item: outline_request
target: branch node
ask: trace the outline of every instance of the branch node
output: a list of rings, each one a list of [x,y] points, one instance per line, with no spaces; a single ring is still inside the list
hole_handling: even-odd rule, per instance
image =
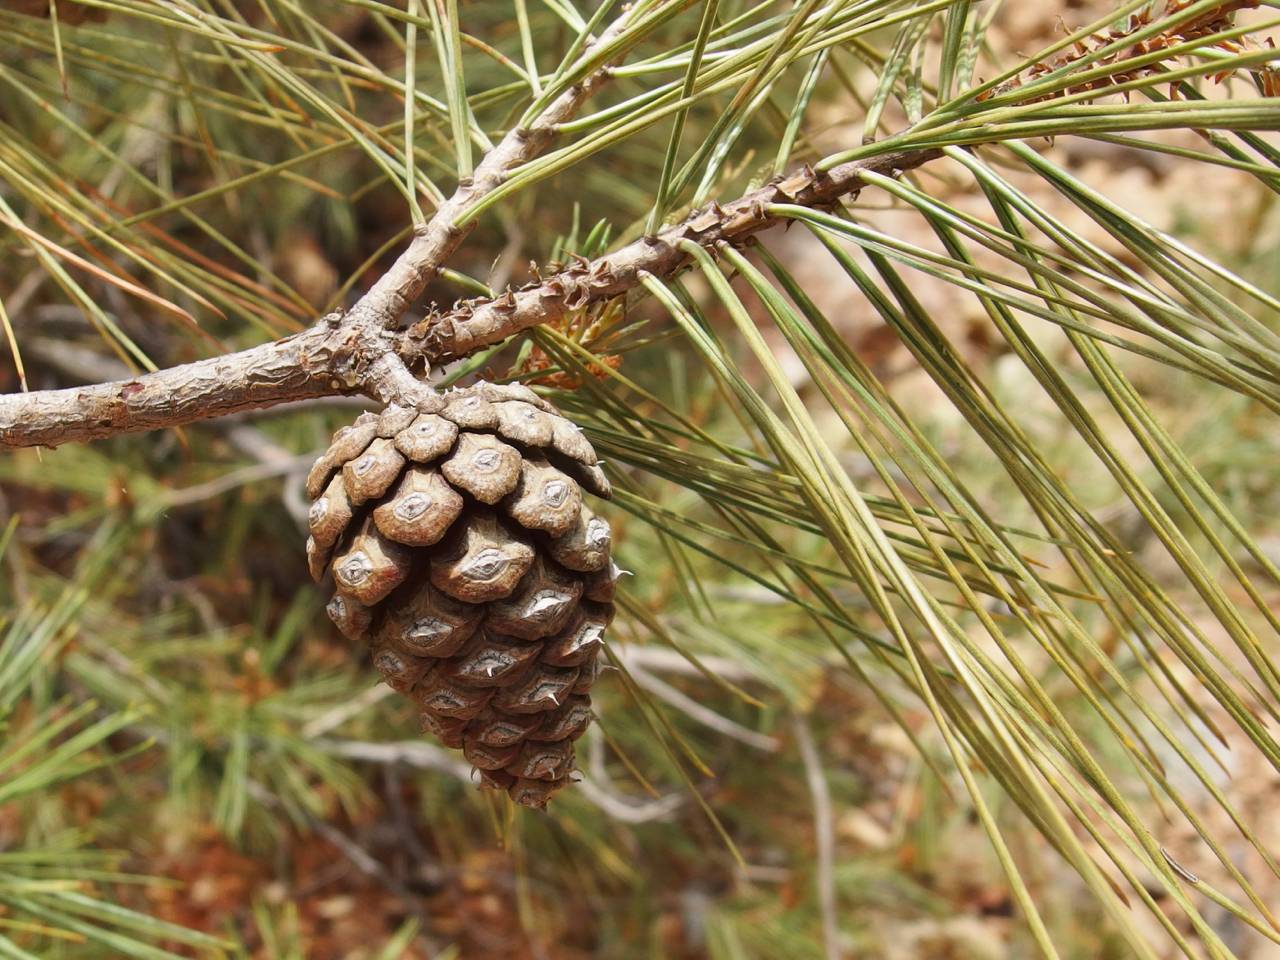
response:
[[[435,392],[430,386],[415,377],[398,354],[389,348],[372,362],[366,372],[363,386],[368,394],[385,405],[396,403],[407,406],[418,406],[421,400]]]

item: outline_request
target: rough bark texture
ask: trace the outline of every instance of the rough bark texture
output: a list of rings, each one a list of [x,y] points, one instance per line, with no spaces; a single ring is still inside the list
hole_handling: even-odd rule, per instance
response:
[[[175,426],[286,402],[360,392],[386,403],[424,389],[395,357],[392,340],[383,332],[351,325],[335,312],[295,335],[234,353],[184,364],[125,380],[65,389],[0,395],[0,447],[51,446]]]
[[[178,366],[131,379],[81,387],[0,396],[0,445],[7,447],[56,445],[173,426],[291,400],[317,397],[339,392],[324,343],[330,329],[318,325],[289,338],[236,353]]]

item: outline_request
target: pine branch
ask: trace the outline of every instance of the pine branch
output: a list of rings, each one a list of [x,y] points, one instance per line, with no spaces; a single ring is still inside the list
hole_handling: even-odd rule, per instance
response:
[[[0,395],[0,447],[49,446],[103,438],[119,434],[165,428],[292,400],[309,399],[342,392],[333,375],[338,363],[325,344],[333,332],[329,324],[324,321],[294,336],[235,353],[172,367],[135,378],[89,386]]]
[[[821,208],[861,189],[865,172],[896,176],[941,155],[934,149],[889,153],[869,159],[841,164],[820,173],[807,168],[776,180],[727,204],[714,203],[655,236],[644,237],[594,261],[583,261],[548,278],[495,298],[467,301],[445,315],[429,316],[406,332],[396,351],[409,363],[420,357],[433,364],[455,359],[538,324],[553,322],[571,311],[622,295],[639,284],[645,275],[670,276],[689,264],[689,257],[679,249],[682,240],[690,240],[713,250],[721,243],[736,245],[779,222],[769,209],[771,204],[791,204]]]
[[[863,173],[898,174],[938,157],[938,151],[925,148],[841,164],[820,173],[807,169],[774,181],[727,204],[713,204],[654,237],[645,237],[597,260],[581,263],[519,290],[463,304],[447,314],[430,317],[399,336],[334,313],[297,335],[236,353],[173,367],[129,380],[98,385],[0,396],[0,447],[51,446],[175,426],[285,402],[346,393],[364,393],[383,402],[404,399],[425,388],[406,368],[451,360],[592,303],[615,298],[638,286],[645,275],[670,276],[687,266],[689,257],[678,248],[686,238],[713,249],[721,243],[740,244],[779,221],[768,208],[777,202],[823,208],[863,187]],[[408,289],[397,280],[395,296]],[[383,286],[380,280],[361,303]]]
[[[480,201],[505,181],[511,172],[539,155],[555,137],[559,125],[573,116],[582,104],[611,77],[610,67],[604,66],[562,92],[528,127],[514,126],[483,158],[471,176],[462,179],[454,193],[416,233],[406,250],[345,315],[343,324],[369,330],[371,334],[392,327],[437,274],[441,266],[458,247],[476,223],[466,216]],[[610,42],[626,30],[634,8],[628,4],[597,40],[586,43],[584,50]]]
[[[459,357],[580,308],[625,294],[649,275],[668,277],[689,264],[681,242],[692,241],[712,250],[723,244],[740,245],[777,222],[769,205],[785,203],[822,208],[861,188],[865,171],[894,175],[936,158],[940,151],[925,146],[837,164],[818,173],[806,168],[723,205],[714,203],[658,235],[643,238],[595,261],[584,262],[496,298],[464,302],[445,314],[434,314],[403,333],[394,331],[398,321],[470,231],[475,209],[517,169],[544,151],[560,127],[612,74],[606,64],[562,92],[528,126],[511,129],[419,230],[401,255],[347,313],[328,316],[296,335],[268,344],[128,380],[77,388],[0,396],[0,447],[50,446],[172,426],[287,402],[360,392],[383,402],[410,399],[427,388],[408,371]],[[606,44],[624,35],[636,8],[628,6],[592,45]],[[1230,0],[1227,7],[1249,6],[1253,0]],[[679,8],[693,0],[670,0]]]
[[[415,389],[402,365],[386,361],[392,347],[387,332],[425,288],[472,228],[459,226],[474,207],[508,177],[511,171],[539,155],[554,138],[558,125],[573,116],[582,104],[611,76],[607,64],[560,93],[527,127],[515,126],[486,154],[472,176],[461,180],[455,192],[415,234],[408,247],[348,312],[325,317],[297,335],[235,353],[179,366],[134,379],[91,386],[0,397],[0,447],[49,446],[168,427],[285,402],[359,391],[384,401]],[[611,41],[626,30],[635,8],[628,4],[600,36],[583,45],[583,51]]]

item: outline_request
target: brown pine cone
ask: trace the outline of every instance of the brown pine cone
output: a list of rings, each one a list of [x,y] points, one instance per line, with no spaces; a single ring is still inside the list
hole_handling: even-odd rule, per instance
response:
[[[604,630],[612,619],[616,568],[610,558],[610,526],[583,502],[582,489],[608,499],[611,490],[591,446],[578,428],[525,386],[481,384],[430,397],[415,409],[392,405],[339,430],[306,479],[311,506],[306,557],[316,581],[332,572],[336,590],[327,612],[347,638],[369,642],[375,664],[388,684],[420,705],[422,726],[448,746],[461,749],[486,784],[531,807],[540,807],[567,782],[574,765],[574,741],[591,721],[589,690],[596,676]]]

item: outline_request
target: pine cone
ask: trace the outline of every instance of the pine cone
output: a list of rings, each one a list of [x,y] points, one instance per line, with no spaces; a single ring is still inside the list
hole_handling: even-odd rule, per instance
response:
[[[390,405],[380,415],[367,413],[337,433],[306,479],[312,501],[307,560],[317,582],[331,572],[337,589],[326,610],[345,636],[370,643],[374,663],[389,685],[419,704],[423,729],[463,752],[487,786],[506,790],[517,803],[539,808],[567,782],[574,765],[573,742],[591,721],[589,691],[596,676],[604,630],[612,619],[616,566],[610,561],[610,526],[583,502],[582,489],[608,499],[611,491],[590,444],[575,425],[525,386],[480,384],[429,398],[416,409]]]

